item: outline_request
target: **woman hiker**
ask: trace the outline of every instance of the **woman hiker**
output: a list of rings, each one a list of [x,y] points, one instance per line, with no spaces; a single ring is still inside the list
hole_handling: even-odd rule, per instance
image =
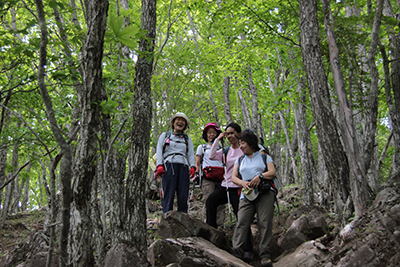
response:
[[[226,148],[227,152],[225,158],[225,164],[226,168],[223,181],[222,182],[213,193],[211,193],[206,202],[206,223],[217,229],[217,211],[219,206],[228,203],[228,194],[229,196],[229,201],[232,206],[235,216],[237,215],[239,200],[238,190],[241,187],[233,183],[231,179],[234,163],[242,154],[242,152],[239,147],[238,137],[241,132],[241,126],[233,122],[228,124],[224,132],[219,135],[213,144],[208,157],[212,160],[222,160],[225,152],[221,149],[217,150],[219,146],[220,141],[226,137],[231,145]]]
[[[243,188],[240,199],[237,224],[232,239],[232,250],[234,255],[247,261],[253,258],[253,251],[248,249],[249,235],[250,227],[253,221],[255,213],[257,213],[257,218],[260,238],[259,249],[259,253],[261,260],[261,266],[266,267],[272,266],[271,256],[268,250],[268,246],[271,240],[275,193],[270,182],[275,176],[275,168],[272,160],[269,155],[263,155],[259,152],[258,139],[252,130],[245,129],[239,137],[240,148],[244,155],[235,162],[232,177],[232,181],[238,186]]]
[[[173,209],[174,200],[176,192],[177,196],[178,211],[187,213],[188,211],[189,179],[195,175],[195,165],[194,150],[192,140],[184,131],[189,128],[190,120],[184,113],[176,113],[171,118],[170,122],[173,132],[165,132],[160,135],[157,146],[157,156],[156,167],[157,165],[156,175],[162,176],[163,200],[163,214]]]
[[[209,157],[211,147],[214,141],[222,132],[216,123],[210,122],[204,127],[202,136],[206,143],[198,146],[196,153],[196,172],[197,174],[201,173],[201,186],[203,197],[204,203],[202,211],[202,217],[205,222],[206,220],[206,201],[211,193],[213,193],[218,186],[221,185],[221,182],[224,178],[224,170],[222,160],[211,160]],[[217,213],[217,224],[220,228],[224,226],[225,216],[225,205],[219,205]],[[193,179],[197,179],[196,175]]]

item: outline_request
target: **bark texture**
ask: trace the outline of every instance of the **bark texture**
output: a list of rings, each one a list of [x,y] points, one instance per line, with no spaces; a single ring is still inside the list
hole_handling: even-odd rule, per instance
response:
[[[322,60],[322,56],[320,46],[317,0],[299,0],[300,7],[299,18],[301,34],[301,48],[304,66],[307,78],[310,97],[317,130],[319,143],[324,156],[329,178],[329,182],[333,189],[333,195],[336,199],[335,203],[336,207],[336,213],[339,216],[343,215],[342,208],[339,203],[343,204],[347,202],[349,187],[349,167],[346,154],[340,141],[335,118],[332,111],[326,75]],[[343,223],[347,220],[344,218],[337,218]]]
[[[145,205],[146,181],[148,165],[152,112],[151,95],[151,84],[153,60],[154,44],[156,33],[156,1],[152,0],[142,0],[142,17],[141,19],[142,29],[147,31],[146,38],[141,40],[139,44],[139,48],[140,54],[135,67],[135,94],[133,106],[133,126],[131,151],[129,159],[129,172],[127,181],[126,216],[125,224],[127,225],[126,232],[129,241],[133,243],[139,251],[145,255],[147,250],[146,212]]]
[[[73,256],[72,260],[75,267],[94,266],[95,264],[93,251],[92,232],[93,231],[90,218],[91,208],[90,200],[91,196],[92,183],[96,174],[97,166],[98,139],[97,135],[101,124],[101,113],[100,104],[103,99],[104,93],[104,87],[102,83],[102,65],[104,36],[106,27],[108,6],[109,2],[105,0],[93,0],[86,1],[88,30],[84,47],[82,51],[81,63],[83,76],[82,77],[82,90],[78,92],[80,104],[82,111],[80,125],[81,124],[74,175],[74,180],[73,197],[75,208],[73,221],[74,225],[73,241],[72,250]]]
[[[228,76],[224,78],[223,85],[223,99],[225,104],[224,107],[224,114],[226,122],[229,123],[233,121],[232,117],[232,113],[230,107],[230,97],[229,99],[230,93],[230,77]]]
[[[364,211],[366,202],[368,198],[368,187],[366,177],[366,170],[362,155],[356,137],[352,111],[349,104],[339,57],[339,49],[337,45],[333,27],[331,24],[330,6],[329,1],[324,0],[323,2],[325,23],[325,28],[329,45],[331,69],[334,80],[335,88],[339,103],[339,115],[344,123],[341,124],[342,128],[343,138],[349,160],[350,170],[351,191],[354,203],[356,217],[360,217]],[[371,119],[373,122],[373,117],[375,117],[375,124],[376,126],[377,105],[371,104],[370,108],[372,114],[366,117]],[[377,102],[377,96],[376,98],[377,86],[371,86],[370,95],[371,102]],[[369,136],[375,136],[375,130],[369,129],[372,131],[367,131]]]

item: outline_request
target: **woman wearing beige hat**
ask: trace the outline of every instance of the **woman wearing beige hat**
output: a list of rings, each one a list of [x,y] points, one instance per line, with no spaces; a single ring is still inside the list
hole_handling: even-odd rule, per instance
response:
[[[190,119],[183,113],[177,113],[172,116],[170,121],[173,132],[165,132],[160,135],[157,146],[156,167],[157,165],[156,175],[161,176],[162,178],[163,196],[163,214],[173,209],[174,200],[176,192],[177,195],[178,211],[186,213],[188,212],[188,203],[187,203],[189,191],[189,178],[193,177],[195,173],[195,163],[193,143],[189,135],[185,134],[184,131],[189,127]]]

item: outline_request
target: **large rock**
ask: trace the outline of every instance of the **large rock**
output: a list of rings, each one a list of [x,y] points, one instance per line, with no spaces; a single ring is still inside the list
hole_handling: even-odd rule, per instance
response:
[[[278,245],[284,250],[289,251],[293,250],[303,243],[307,241],[307,237],[302,233],[295,227],[291,227],[285,232],[283,236],[281,236],[278,240]]]
[[[369,266],[379,266],[374,263],[374,259],[376,255],[374,251],[372,250],[368,244],[365,244],[358,249],[352,253],[347,254],[346,256],[342,258],[340,262],[337,265],[337,267],[350,267]]]
[[[200,237],[205,239],[209,241],[215,245],[220,248],[224,248],[226,245],[226,240],[222,232],[197,219],[190,217],[188,214],[176,211],[171,211],[163,215],[157,231],[155,235],[161,238],[172,238],[195,237]]]
[[[146,255],[142,255],[134,246],[129,245],[125,243],[119,243],[111,248],[107,253],[104,262],[104,267],[129,267],[133,266],[138,267],[150,267],[150,265],[146,258]]]
[[[322,236],[326,234],[327,230],[327,224],[322,213],[316,211],[306,215],[302,215],[297,219],[293,221],[289,228],[278,240],[278,244],[283,250],[287,250],[289,251],[293,250],[306,241],[311,239],[315,239]],[[296,216],[292,216],[293,219]]]
[[[320,249],[316,246],[314,241],[309,241],[304,243],[300,246],[293,252],[280,259],[280,260],[272,266],[277,267],[288,267],[286,266],[295,267],[316,267],[323,266],[323,262],[328,256],[328,251]]]
[[[149,247],[147,256],[149,261],[153,267],[175,266],[184,267],[205,267],[209,266],[212,267],[216,266],[239,267],[249,267],[252,266],[235,257],[229,253],[217,247],[210,242],[200,237],[187,237],[185,238],[180,238],[174,239],[170,238],[157,240]]]

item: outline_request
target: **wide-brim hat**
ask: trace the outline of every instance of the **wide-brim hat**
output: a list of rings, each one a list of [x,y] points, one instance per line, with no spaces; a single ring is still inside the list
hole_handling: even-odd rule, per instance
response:
[[[206,123],[205,129],[204,127],[202,136],[205,141],[208,142],[207,137],[207,130],[212,127],[213,128],[217,131],[217,136],[222,132],[216,123],[212,122],[207,124]]]
[[[173,125],[174,120],[178,117],[181,117],[185,119],[186,123],[184,130],[187,130],[185,129],[189,128],[190,123],[190,119],[183,113],[182,112],[178,112],[176,113],[172,116],[170,122],[172,130],[174,128]]]
[[[248,190],[247,190],[243,188],[242,192],[243,192],[246,198],[250,201],[252,201],[258,197],[259,193],[258,189],[256,188],[251,188]]]

